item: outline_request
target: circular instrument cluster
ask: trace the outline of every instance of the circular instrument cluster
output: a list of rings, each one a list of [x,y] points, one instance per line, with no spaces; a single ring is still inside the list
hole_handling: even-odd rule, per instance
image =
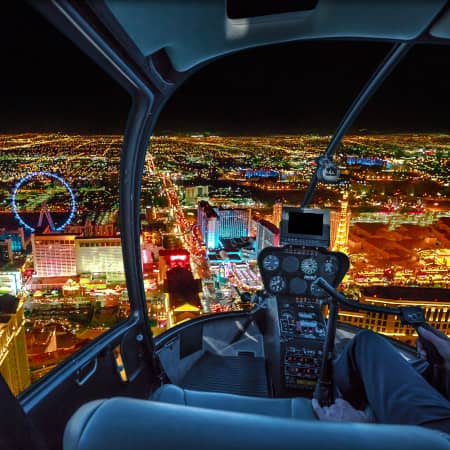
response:
[[[330,252],[324,249],[297,249],[278,247],[268,247],[261,252],[259,256],[259,266],[266,290],[273,294],[284,294],[298,296],[304,296],[321,298],[327,295],[314,281],[319,277],[323,277],[334,286],[337,286],[345,274],[348,268],[348,259],[344,254],[335,252]]]

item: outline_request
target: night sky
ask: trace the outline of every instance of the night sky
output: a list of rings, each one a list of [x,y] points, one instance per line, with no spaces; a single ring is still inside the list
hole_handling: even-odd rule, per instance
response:
[[[205,67],[191,77],[168,103],[157,125],[157,132],[188,132],[209,131],[227,134],[266,134],[316,132],[329,133],[334,130],[346,109],[388,50],[391,44],[371,42],[323,42],[293,43],[249,50],[228,56]],[[4,24],[0,30],[2,69],[0,73],[0,132],[9,133],[20,131],[58,131],[78,133],[122,133],[129,106],[129,96],[73,44],[50,25],[26,3],[8,1],[3,13]],[[383,132],[398,131],[409,132],[450,131],[448,116],[450,101],[450,84],[447,77],[450,72],[450,46],[429,46],[414,49],[371,101],[355,125],[353,131]]]

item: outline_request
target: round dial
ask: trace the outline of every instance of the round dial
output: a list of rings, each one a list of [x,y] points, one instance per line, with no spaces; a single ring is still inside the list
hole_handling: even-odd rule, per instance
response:
[[[286,286],[286,282],[283,277],[279,275],[276,275],[270,279],[269,284],[269,289],[274,293],[279,293],[283,291],[284,290]]]
[[[324,274],[327,274],[332,275],[338,272],[338,265],[336,259],[332,257],[327,257],[324,261],[322,265],[322,270]]]
[[[262,264],[263,268],[269,271],[273,271],[277,269],[279,266],[280,262],[278,257],[272,254],[269,254],[263,259]]]
[[[286,257],[285,257],[282,262],[282,269],[287,272],[290,273],[298,271],[299,265],[299,261],[297,257],[290,255]]]
[[[307,275],[312,275],[317,272],[318,268],[318,263],[316,259],[312,258],[305,258],[301,263],[301,268],[303,272]]]
[[[300,295],[305,293],[308,287],[307,282],[303,279],[299,277],[295,277],[290,280],[289,285],[289,289],[290,293],[297,295]]]

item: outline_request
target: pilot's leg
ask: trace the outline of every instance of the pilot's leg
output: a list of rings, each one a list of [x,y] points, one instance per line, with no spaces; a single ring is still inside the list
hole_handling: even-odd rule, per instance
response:
[[[433,427],[429,422],[440,422],[449,428],[450,424],[450,402],[446,399],[425,380],[395,349],[385,338],[368,330],[364,330],[357,334],[347,345],[334,363],[334,382],[344,398],[360,410],[369,404],[380,423],[422,425]]]

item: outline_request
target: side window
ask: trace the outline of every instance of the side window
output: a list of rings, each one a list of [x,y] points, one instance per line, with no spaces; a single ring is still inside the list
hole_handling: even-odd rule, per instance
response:
[[[162,114],[148,148],[141,203],[144,271],[147,297],[154,333],[158,333],[178,323],[202,315],[251,308],[247,295],[263,288],[255,258],[260,250],[270,245],[277,245],[282,204],[299,204],[315,167],[314,159],[323,152],[333,131],[346,109],[389,48],[387,44],[318,42],[289,44],[249,50],[217,61],[202,69],[186,82],[168,103]],[[337,212],[341,195],[339,187],[320,186],[314,201],[317,205],[334,206]],[[373,58],[354,65],[360,54],[368,51]],[[331,76],[331,66],[339,76]]]
[[[123,140],[122,135],[129,104],[127,95],[83,54],[30,7],[22,3],[8,6],[8,22],[0,31],[4,57],[8,62],[8,70],[1,71],[0,80],[1,109],[0,136],[0,371],[16,395],[69,356],[127,316],[129,311],[121,248],[118,196],[120,154]],[[28,32],[22,33],[24,23]]]
[[[350,185],[340,204],[337,231],[337,247],[349,253],[351,260],[351,267],[345,282],[346,293],[364,303],[392,307],[407,305],[419,305],[424,308],[426,317],[430,324],[448,334],[450,304],[448,299],[450,248],[449,208],[450,140],[447,115],[450,93],[447,77],[449,48],[445,46],[426,45],[413,48],[370,102],[350,133],[344,139],[341,148],[341,167]],[[403,327],[398,316],[341,310],[340,321],[370,329],[411,344],[415,342],[415,331],[410,327]],[[343,239],[338,234],[345,231]]]

